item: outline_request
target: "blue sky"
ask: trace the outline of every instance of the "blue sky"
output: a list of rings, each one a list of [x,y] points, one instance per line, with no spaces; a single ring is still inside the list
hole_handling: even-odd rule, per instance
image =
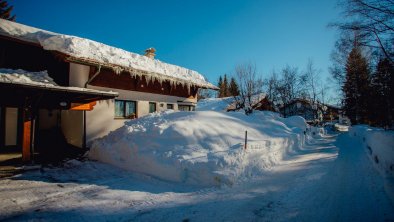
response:
[[[17,16],[17,22],[56,32],[84,37],[134,52],[142,54],[146,48],[153,47],[157,49],[157,58],[163,61],[196,70],[206,76],[211,82],[216,83],[219,75],[226,73],[231,74],[235,66],[240,63],[251,62],[255,63],[260,73],[264,76],[268,76],[273,69],[279,70],[287,64],[298,67],[302,70],[306,65],[309,58],[313,60],[315,64],[322,72],[322,80],[326,80],[330,63],[329,56],[337,36],[336,31],[327,27],[328,23],[339,19],[339,11],[334,0],[213,0],[170,0],[162,1],[158,0],[142,1],[121,0],[107,1],[98,0],[86,1],[71,0],[67,1],[39,0],[34,1],[20,0],[8,0],[9,4],[14,6],[14,12]]]

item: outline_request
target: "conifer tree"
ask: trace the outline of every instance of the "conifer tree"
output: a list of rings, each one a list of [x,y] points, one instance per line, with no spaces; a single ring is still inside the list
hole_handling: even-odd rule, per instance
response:
[[[239,94],[239,88],[237,83],[236,82],[234,77],[231,77],[229,88],[229,93],[230,95],[228,96],[238,96]]]
[[[376,71],[374,73],[371,79],[371,90],[372,96],[370,102],[372,104],[369,110],[370,112],[370,117],[375,125],[380,126],[388,127],[392,126],[394,113],[394,108],[392,100],[393,96],[394,78],[393,79],[394,71],[394,67],[392,63],[386,58],[380,60],[377,65]]]
[[[219,76],[218,84],[218,88],[219,88],[217,97],[219,98],[223,97],[223,89],[222,91],[223,81],[222,76]]]
[[[223,84],[222,88],[223,92],[223,96],[221,97],[228,97],[229,95],[228,84],[227,75],[225,74],[224,73]]]
[[[367,123],[368,121],[368,114],[369,86],[369,70],[367,60],[363,56],[360,48],[355,44],[348,57],[345,70],[346,70],[345,82],[342,88],[345,97],[344,100],[344,109],[346,114],[351,120],[352,124]]]
[[[0,0],[0,18],[12,21],[15,21],[16,16],[14,15],[11,16],[11,13],[13,9],[13,6],[8,6],[8,3],[4,0]]]

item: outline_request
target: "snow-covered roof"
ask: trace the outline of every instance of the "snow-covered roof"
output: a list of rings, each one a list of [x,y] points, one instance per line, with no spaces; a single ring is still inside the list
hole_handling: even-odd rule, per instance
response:
[[[0,18],[0,35],[9,37],[28,42],[38,44],[46,50],[50,50],[60,52],[74,59],[86,62],[92,62],[96,64],[106,65],[112,68],[117,72],[126,71],[133,75],[145,76],[149,79],[156,79],[160,81],[165,80],[169,80],[172,84],[176,83],[180,83],[188,86],[193,85],[204,88],[217,89],[217,87],[210,83],[199,73],[195,71],[178,66],[170,64],[154,59],[101,43],[91,40],[74,36],[60,34],[32,27],[6,20]]]
[[[86,93],[99,94],[107,96],[118,96],[118,92],[110,92],[91,89],[75,87],[70,87],[58,86],[48,74],[47,71],[31,72],[19,69],[18,70],[8,69],[4,69],[0,68],[0,83],[8,83],[12,84],[43,88],[56,90],[60,90],[72,92],[79,92]]]

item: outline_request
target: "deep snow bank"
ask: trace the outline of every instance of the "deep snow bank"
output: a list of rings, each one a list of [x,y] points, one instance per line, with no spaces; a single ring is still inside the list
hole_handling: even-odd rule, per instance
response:
[[[386,190],[394,201],[394,131],[386,131],[382,129],[375,128],[364,125],[357,125],[350,127],[349,132],[350,136],[359,140],[363,143],[366,152],[374,166],[377,168],[380,173],[386,180]]]
[[[257,112],[253,115],[247,116],[242,113],[225,113],[208,111],[202,112],[179,112],[168,111],[160,113],[155,113],[142,118],[126,122],[124,126],[112,132],[106,137],[95,140],[89,153],[90,158],[115,165],[122,168],[172,181],[208,186],[233,183],[238,179],[255,176],[261,174],[272,166],[276,164],[285,156],[293,154],[301,144],[303,135],[302,131],[306,126],[305,120],[300,117],[294,117],[287,119],[283,119],[271,112]],[[248,130],[248,145],[246,150],[243,150],[245,130]]]

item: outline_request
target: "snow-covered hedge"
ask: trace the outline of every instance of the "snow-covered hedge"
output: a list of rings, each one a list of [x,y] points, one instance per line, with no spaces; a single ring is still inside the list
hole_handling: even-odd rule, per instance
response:
[[[89,153],[90,158],[115,165],[122,168],[167,180],[189,184],[208,186],[226,184],[231,184],[240,179],[256,176],[262,174],[268,169],[279,162],[287,155],[292,155],[303,144],[303,132],[306,128],[305,120],[301,117],[281,118],[277,114],[269,112],[256,112],[249,116],[236,112],[227,113],[210,111],[198,112],[181,112],[167,111],[160,113],[154,113],[142,118],[126,122],[124,126],[112,132],[106,137],[95,140]],[[245,131],[248,131],[248,144],[245,151],[244,147]]]

